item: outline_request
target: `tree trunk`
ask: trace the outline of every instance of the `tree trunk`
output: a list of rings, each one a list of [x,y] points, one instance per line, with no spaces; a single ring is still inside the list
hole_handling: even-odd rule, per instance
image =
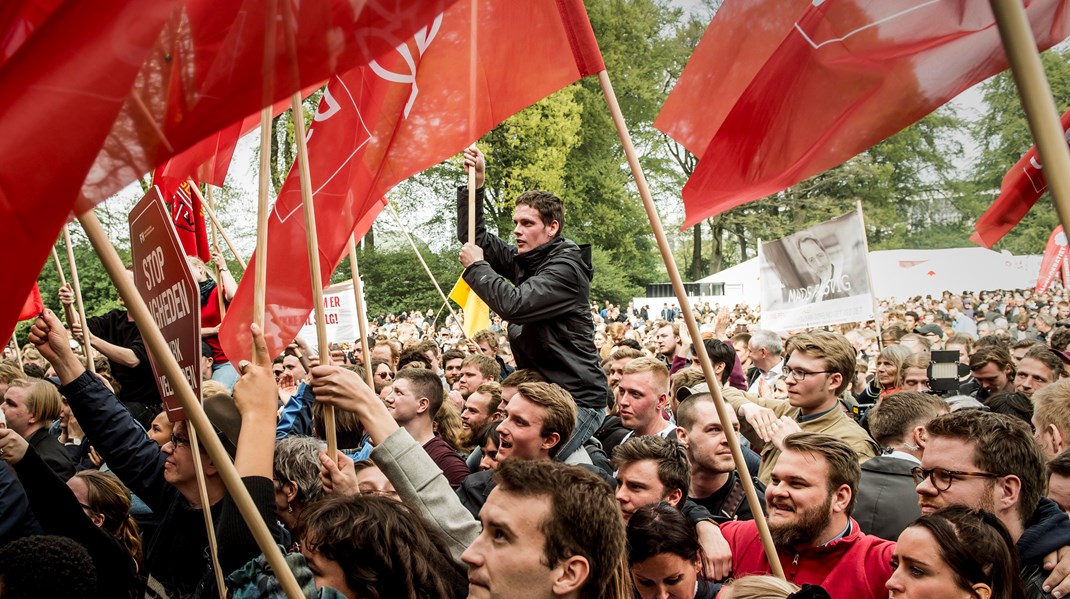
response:
[[[703,277],[702,268],[702,245],[701,222],[692,227],[693,233],[693,246],[691,266],[690,272],[692,281],[697,281]]]
[[[710,227],[711,233],[711,248],[710,267],[709,274],[713,274],[718,272],[722,269],[723,259],[723,240],[724,228],[721,216],[715,216],[707,221]]]
[[[748,248],[745,232],[742,226],[737,224],[735,228],[735,233],[740,250],[740,263],[744,262],[749,259]]]
[[[373,226],[369,227],[368,231],[363,238],[363,250],[374,251],[374,223]]]
[[[270,179],[276,195],[281,187],[281,176],[279,172],[278,160],[279,150],[279,142],[278,133],[280,116],[273,119],[271,129],[271,139],[270,148],[271,156],[269,161],[270,167]]]

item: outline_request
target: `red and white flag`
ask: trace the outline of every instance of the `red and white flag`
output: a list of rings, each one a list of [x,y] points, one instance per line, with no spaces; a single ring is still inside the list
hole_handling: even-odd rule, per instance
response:
[[[1049,238],[1043,256],[1035,292],[1044,294],[1056,280],[1060,280],[1064,287],[1070,282],[1067,276],[1070,269],[1070,256],[1068,256],[1068,241],[1062,225],[1058,225]]]
[[[750,201],[765,197],[838,165],[925,116],[966,89],[1008,66],[989,4],[980,0],[726,0],[719,10],[654,124],[701,158],[682,194],[686,211],[685,227]],[[1070,14],[1063,0],[1026,0],[1026,9],[1039,50],[1044,50],[1064,39],[1070,30]]]
[[[975,243],[990,248],[1020,222],[1048,187],[1035,144],[1005,175],[1001,183],[999,196],[974,225],[976,233],[970,239]],[[1061,116],[1061,123],[1065,133],[1070,126],[1070,110]]]
[[[0,297],[0,337],[10,332],[24,297],[44,264],[52,242],[72,212],[82,213],[173,156],[295,92],[363,64],[392,49],[443,12],[455,0],[303,0],[299,2],[252,2],[241,0],[12,0],[0,3],[0,165],[0,235],[10,247],[20,248],[20,259],[12,262],[7,281],[10,292]],[[272,5],[293,14],[267,15]],[[274,53],[265,56],[265,47],[274,47]]]
[[[503,2],[496,0],[462,0],[438,16],[434,21],[378,60],[331,79],[307,136],[320,257],[321,278],[325,285],[344,254],[351,232],[359,238],[365,234],[384,205],[384,194],[399,182],[454,155],[514,113],[571,83],[604,68],[582,0],[559,0],[555,2]],[[270,355],[277,355],[294,339],[313,306],[298,169],[292,169],[272,212],[267,234],[268,250],[265,334]],[[247,324],[252,321],[253,277],[245,276],[220,328],[220,342],[231,360],[246,359],[252,353]]]

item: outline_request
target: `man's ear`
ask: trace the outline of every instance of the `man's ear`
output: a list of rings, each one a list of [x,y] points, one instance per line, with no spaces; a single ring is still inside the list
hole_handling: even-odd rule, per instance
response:
[[[429,411],[430,404],[430,400],[426,397],[420,397],[418,401],[417,413],[420,414]],[[432,414],[432,420],[434,417]]]
[[[666,497],[664,500],[672,506],[679,507],[680,502],[684,499],[683,494],[680,489],[673,489]]]
[[[579,556],[572,556],[565,559],[552,571],[553,583],[552,590],[555,596],[565,596],[577,593],[585,584],[590,574],[590,566],[586,558]]]
[[[548,231],[551,237],[555,237],[560,230],[560,223],[555,218],[547,227]]]
[[[561,440],[560,434],[556,432],[551,432],[548,436],[544,437],[541,447],[543,449],[549,450],[558,445]]]
[[[676,429],[676,434],[678,443],[682,446],[686,448],[688,444],[688,434],[686,429],[678,426]]]
[[[833,495],[831,508],[833,512],[846,512],[847,507],[850,503],[852,498],[852,491],[849,485],[843,484],[837,489]]]

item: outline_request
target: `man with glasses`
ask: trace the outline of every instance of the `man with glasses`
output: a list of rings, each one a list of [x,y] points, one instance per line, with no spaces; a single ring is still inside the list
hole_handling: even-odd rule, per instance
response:
[[[1055,502],[1042,496],[1044,489],[1044,459],[1029,427],[1019,419],[1001,414],[976,410],[964,410],[936,417],[927,426],[928,442],[919,466],[913,469],[920,508],[923,516],[950,505],[963,505],[992,512],[1004,525],[1016,543],[1027,597],[1048,597],[1041,588],[1048,584],[1043,564],[1055,561],[1051,553],[1070,545],[1070,521]]]
[[[784,372],[788,395],[787,401],[747,394],[732,394],[725,398],[737,412],[744,434],[762,457],[758,478],[767,485],[782,449],[783,439],[790,434],[802,431],[830,434],[846,442],[857,454],[861,463],[879,454],[880,450],[875,442],[846,412],[839,400],[844,390],[849,387],[855,372],[855,349],[844,336],[830,332],[799,333],[789,339],[786,345]]]

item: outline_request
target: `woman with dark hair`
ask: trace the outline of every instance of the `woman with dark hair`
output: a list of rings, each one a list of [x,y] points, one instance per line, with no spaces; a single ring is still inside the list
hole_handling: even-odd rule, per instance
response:
[[[1015,546],[1007,530],[992,513],[963,506],[950,506],[918,519],[900,535],[893,557],[894,572],[886,584],[890,598],[920,598],[1021,599],[1024,595]]]
[[[83,470],[67,481],[67,485],[75,495],[84,511],[94,524],[114,536],[126,549],[134,563],[136,569],[140,570],[142,564],[143,550],[141,537],[137,523],[131,514],[132,493],[113,473],[94,470]]]
[[[641,507],[632,514],[627,527],[628,557],[637,598],[646,599],[658,598],[677,599],[698,599],[711,598],[716,595],[713,585],[701,577],[702,551],[694,526],[678,509],[664,502]]]

